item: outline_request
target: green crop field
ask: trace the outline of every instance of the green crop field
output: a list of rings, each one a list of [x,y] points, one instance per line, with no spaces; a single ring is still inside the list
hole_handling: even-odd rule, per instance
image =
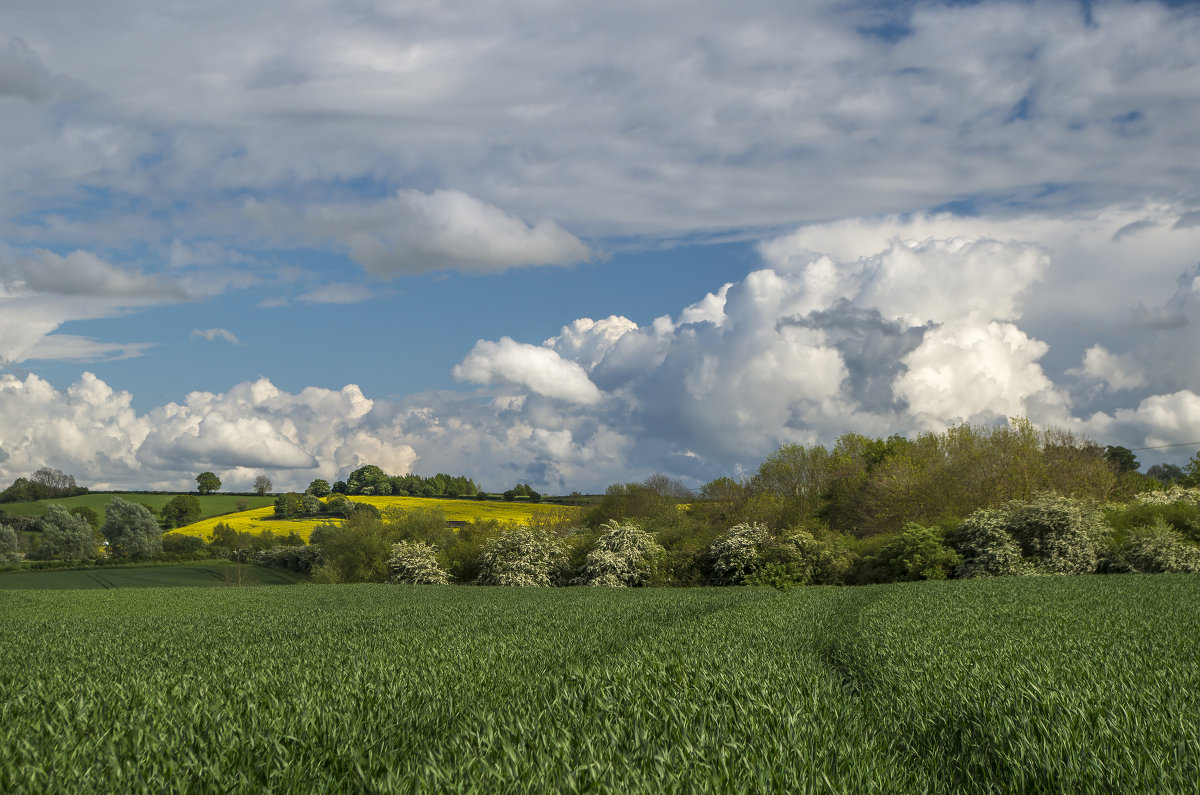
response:
[[[223,561],[204,561],[168,565],[137,567],[108,567],[79,570],[54,570],[38,572],[0,572],[0,590],[28,589],[45,590],[105,589],[157,587],[194,587],[238,585],[283,585],[296,583],[295,578],[280,570]]]
[[[178,494],[168,493],[122,493],[118,494],[89,494],[66,498],[24,502],[17,502],[0,504],[0,510],[16,515],[28,515],[39,516],[45,513],[50,504],[60,504],[68,509],[80,506],[90,507],[103,519],[105,505],[116,496],[127,501],[146,504],[158,511]],[[275,497],[266,496],[242,496],[221,494],[196,495],[202,509],[202,518],[239,511],[241,503],[250,509],[273,505]]]
[[[451,588],[367,585],[260,588],[0,592],[0,792],[97,791],[654,792],[1195,792],[1200,769],[1200,576],[1128,576],[989,579],[849,588],[644,590]]]

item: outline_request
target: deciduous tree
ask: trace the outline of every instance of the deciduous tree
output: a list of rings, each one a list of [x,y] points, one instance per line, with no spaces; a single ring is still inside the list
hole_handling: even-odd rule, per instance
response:
[[[96,537],[89,523],[81,517],[72,514],[60,505],[51,505],[40,522],[42,533],[42,547],[40,551],[42,555],[70,562],[76,562],[94,557],[97,549]]]
[[[162,546],[162,531],[149,511],[143,506],[114,497],[105,507],[105,520],[102,531],[110,546],[110,555],[132,559],[145,559],[161,554]]]
[[[178,495],[165,504],[159,514],[167,523],[168,527],[180,527],[191,523],[197,520],[203,513],[201,503],[195,495]]]
[[[221,480],[212,472],[207,471],[199,474],[196,478],[199,493],[203,495],[211,493],[219,490],[221,486]]]

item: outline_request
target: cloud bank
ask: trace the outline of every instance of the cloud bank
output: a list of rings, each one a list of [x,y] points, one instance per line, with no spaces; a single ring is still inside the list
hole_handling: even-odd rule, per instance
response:
[[[760,266],[738,281],[720,285],[694,303],[643,326],[619,315],[574,319],[542,343],[479,340],[454,369],[454,376],[476,391],[427,393],[386,400],[366,398],[356,386],[285,393],[265,378],[219,393],[198,392],[140,415],[131,409],[131,395],[114,391],[90,374],[62,392],[36,376],[0,376],[0,477],[13,478],[50,463],[98,485],[187,486],[198,468],[213,469],[235,489],[264,471],[282,488],[301,488],[315,476],[335,480],[366,461],[393,471],[465,471],[495,489],[523,479],[549,491],[592,490],[660,470],[694,483],[750,468],[782,442],[827,443],[848,430],[873,435],[939,430],[958,422],[991,423],[1016,415],[1132,447],[1200,440],[1200,365],[1188,354],[1200,341],[1200,265],[1165,283],[1151,313],[1168,312],[1187,322],[1135,327],[1119,315],[1104,343],[1084,345],[1070,367],[1050,372],[1044,364],[1052,346],[1025,328],[1030,305],[1044,285],[1063,278],[1052,252],[1063,252],[1066,268],[1087,244],[1071,249],[1048,234],[1049,245],[1003,236],[920,237],[926,229],[965,232],[960,218],[912,217],[805,228],[762,244]],[[1083,219],[1069,238],[1078,241],[1094,220]],[[1187,234],[1164,224],[1161,234]],[[1109,232],[1125,218],[1113,215]]]

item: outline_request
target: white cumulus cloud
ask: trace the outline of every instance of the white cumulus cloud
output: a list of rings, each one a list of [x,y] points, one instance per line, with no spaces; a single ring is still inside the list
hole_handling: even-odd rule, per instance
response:
[[[497,342],[481,340],[453,371],[455,378],[480,384],[506,383],[525,387],[541,395],[584,405],[595,405],[603,399],[601,391],[592,383],[583,367],[576,362],[566,360],[550,348],[517,342],[505,336]]]

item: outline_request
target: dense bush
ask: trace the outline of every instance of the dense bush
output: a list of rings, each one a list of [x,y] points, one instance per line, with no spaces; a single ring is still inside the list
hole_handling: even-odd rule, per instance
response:
[[[248,560],[255,553],[278,545],[301,546],[305,544],[304,539],[293,531],[286,536],[281,536],[265,530],[258,533],[237,531],[227,523],[221,522],[212,529],[210,547],[221,554],[242,561]]]
[[[1161,519],[1192,542],[1200,542],[1200,489],[1173,486],[1156,491],[1145,492],[1137,495],[1131,501],[1106,505],[1105,513],[1107,521],[1118,534],[1153,525]]]
[[[10,566],[19,563],[21,557],[19,551],[17,534],[9,525],[0,524],[0,565],[6,565]]]
[[[328,524],[315,529],[309,541],[319,548],[323,563],[313,570],[313,580],[319,582],[383,582],[386,577],[386,563],[392,546],[377,513],[358,511],[350,514],[341,525]]]
[[[986,509],[973,513],[958,529],[959,549],[964,559],[959,571],[961,576],[1001,576],[1017,574],[1074,574],[1096,572],[1099,560],[1098,554],[1100,542],[1108,530],[1100,511],[1091,501],[1065,497],[1051,493],[1045,493],[1028,502],[1012,501],[997,509]]]
[[[646,585],[651,579],[656,565],[665,553],[663,547],[656,542],[654,536],[632,523],[619,523],[613,520],[601,526],[602,533],[588,553],[582,572],[576,582],[582,585],[616,587],[634,587]]]
[[[252,553],[249,560],[258,565],[284,569],[303,574],[307,574],[322,564],[323,559],[319,548],[307,545],[278,545],[265,549],[261,549]]]
[[[44,559],[53,558],[68,562],[77,562],[96,557],[97,542],[91,525],[84,519],[71,513],[60,505],[52,504],[39,522],[42,532],[42,543],[37,556]],[[154,529],[156,535],[159,531],[155,524]]]
[[[454,529],[448,524],[445,512],[437,508],[427,508],[407,509],[389,506],[382,513],[383,522],[390,537],[398,541],[406,540],[421,541],[428,545],[441,549],[451,542],[455,534]]]
[[[388,582],[395,584],[426,585],[443,585],[449,582],[448,574],[439,564],[436,558],[437,549],[423,542],[407,540],[398,542],[392,545],[391,554],[387,562]]]
[[[820,536],[798,527],[779,534],[768,534],[765,540],[758,548],[758,562],[756,568],[741,580],[745,585],[761,585],[784,588],[796,585],[819,584],[835,584],[843,582],[853,560],[853,554],[838,537],[823,530],[818,531]]]
[[[209,545],[201,538],[180,533],[167,533],[162,536],[162,553],[168,555],[192,555],[206,549]]]
[[[307,513],[304,496],[295,492],[288,492],[277,497],[274,502],[274,517],[280,519],[290,519],[302,516]],[[318,513],[321,505],[318,505]]]
[[[1021,548],[1023,557],[1030,562],[1035,573],[1058,574],[1078,574],[1095,572],[1097,568],[1099,543],[1108,530],[1098,506],[1088,500],[1067,498],[1051,493],[1044,493],[1029,502],[1010,503],[1008,507],[1011,534]]]
[[[712,561],[713,580],[718,584],[727,585],[741,584],[747,575],[751,574],[759,567],[761,560],[761,551],[770,538],[769,530],[763,525],[756,523],[739,523],[731,528],[711,545],[709,551]]]
[[[1132,530],[1122,539],[1116,543],[1104,560],[1104,570],[1115,573],[1200,573],[1200,548],[1189,542],[1176,530],[1164,521],[1158,519],[1154,524]]]
[[[561,583],[565,576],[567,557],[566,544],[550,531],[526,527],[517,527],[504,530],[497,536],[486,542],[478,561],[479,571],[477,582],[482,585],[519,586],[549,586]]]
[[[914,522],[910,522],[884,545],[875,556],[875,562],[878,569],[884,573],[888,581],[942,580],[952,576],[956,568],[962,561],[962,557],[946,543],[945,533],[938,527],[925,527]]]
[[[962,563],[956,568],[959,577],[1009,576],[1027,573],[1022,558],[1020,547],[1009,532],[1007,511],[997,509],[981,509],[972,513],[958,528],[958,550],[962,557]]]
[[[352,508],[353,504],[344,494],[336,493],[330,496],[325,502],[325,512],[337,516],[345,516],[349,514]]]
[[[99,531],[101,524],[100,518],[96,511],[87,506],[81,505],[70,508],[69,512],[87,521],[94,531]]]
[[[450,532],[445,543],[440,545],[441,557],[447,562],[445,567],[453,581],[460,583],[472,583],[478,580],[480,573],[480,562],[484,548],[493,539],[499,536],[503,528],[496,519],[476,519]]]

